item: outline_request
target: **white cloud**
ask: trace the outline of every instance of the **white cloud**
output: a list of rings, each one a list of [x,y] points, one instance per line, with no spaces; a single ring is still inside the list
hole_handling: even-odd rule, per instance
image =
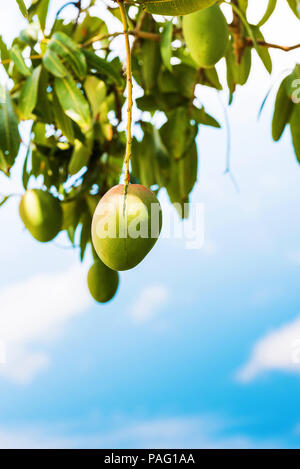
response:
[[[0,375],[18,382],[25,382],[31,380],[38,371],[46,367],[49,362],[49,356],[37,346],[54,338],[60,331],[64,323],[87,308],[90,299],[84,278],[84,272],[82,266],[73,266],[69,270],[56,274],[45,274],[32,277],[25,281],[7,286],[0,290],[0,336],[2,355],[0,363]]]
[[[300,316],[296,320],[276,330],[269,333],[255,344],[248,362],[237,372],[237,379],[243,382],[248,382],[252,380],[258,375],[264,371],[275,370],[300,373]]]
[[[169,297],[169,293],[165,286],[159,285],[151,285],[144,288],[133,304],[130,309],[130,315],[134,322],[139,323],[144,323],[148,321],[153,318],[158,311],[165,303]]]
[[[116,448],[124,449],[129,448],[209,448],[275,448],[281,446],[279,442],[268,440],[258,441],[237,432],[231,436],[225,436],[232,425],[213,416],[194,416],[190,417],[175,417],[152,419],[152,420],[124,422],[114,429],[106,432],[101,431],[90,434],[75,435],[68,435],[66,425],[48,428],[43,427],[35,428],[21,428],[17,430],[0,428],[0,449],[15,448]]]

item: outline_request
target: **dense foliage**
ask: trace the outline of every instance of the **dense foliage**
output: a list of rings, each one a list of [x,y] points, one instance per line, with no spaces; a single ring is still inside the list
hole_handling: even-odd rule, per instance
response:
[[[21,13],[27,18],[28,26],[17,35],[9,47],[0,36],[1,63],[9,77],[8,84],[0,86],[0,170],[8,177],[19,153],[21,143],[19,125],[22,121],[31,121],[30,141],[23,167],[22,181],[25,191],[33,185],[52,193],[60,201],[63,211],[63,221],[61,229],[67,232],[72,244],[76,233],[80,232],[80,255],[82,260],[86,249],[91,240],[90,229],[92,215],[99,198],[111,187],[118,183],[121,176],[126,139],[124,128],[121,124],[126,84],[125,67],[115,53],[113,40],[117,35],[109,30],[110,23],[92,15],[91,8],[96,2],[120,20],[120,10],[114,1],[90,0],[83,9],[81,1],[70,2],[79,10],[74,19],[67,18],[62,7],[52,24],[47,16],[50,0],[32,0],[30,5],[22,0],[17,0]],[[139,111],[139,139],[134,138],[131,179],[155,190],[165,187],[172,202],[186,203],[197,178],[197,149],[195,141],[200,125],[208,125],[218,128],[220,124],[194,101],[196,87],[200,85],[222,90],[216,67],[200,68],[190,55],[183,33],[181,16],[153,16],[148,11],[166,13],[166,7],[171,15],[196,11],[201,3],[216,4],[216,0],[133,0],[125,4],[129,19],[129,34],[133,37],[132,54],[133,79],[143,92],[143,96],[137,99],[136,104]],[[276,0],[270,0],[265,15],[256,26],[247,23],[247,0],[232,0],[233,20],[228,26],[228,45],[226,50],[227,82],[231,102],[237,86],[247,82],[251,69],[251,50],[255,49],[269,73],[273,69],[269,48],[275,46],[265,42],[261,29],[276,8]],[[300,162],[300,105],[295,98],[295,80],[300,78],[300,66],[296,66],[294,72],[283,80],[276,101],[273,123],[273,138],[278,141],[286,125],[290,125],[296,155]],[[300,0],[286,0],[295,15],[300,18]],[[159,130],[154,124],[154,116],[159,111],[165,115],[166,121]]]

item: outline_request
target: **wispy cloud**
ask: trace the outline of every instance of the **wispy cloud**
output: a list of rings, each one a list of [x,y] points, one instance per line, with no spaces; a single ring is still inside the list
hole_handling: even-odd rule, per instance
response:
[[[131,307],[129,311],[130,315],[134,322],[139,323],[144,323],[148,321],[154,317],[157,313],[165,304],[169,297],[169,293],[166,287],[162,285],[149,285],[142,290],[137,298]]]
[[[84,278],[84,272],[82,266],[73,266],[69,270],[56,274],[45,274],[32,277],[25,281],[7,286],[0,290],[0,334],[2,362],[0,366],[0,376],[7,377],[18,382],[26,382],[32,379],[36,373],[48,365],[50,358],[47,353],[43,351],[42,344],[54,338],[60,331],[64,324],[74,316],[84,311],[89,304],[90,299]]]
[[[300,373],[300,318],[298,318],[290,323],[269,333],[258,341],[254,346],[249,361],[237,372],[237,379],[243,382],[248,382],[257,377],[260,373],[271,370],[275,370]]]
[[[45,427],[33,428],[21,428],[17,430],[0,428],[0,448],[101,448],[117,448],[121,449],[132,448],[260,448],[275,448],[281,446],[279,442],[274,440],[256,440],[237,432],[229,436],[230,424],[212,416],[201,416],[189,417],[183,416],[131,422],[125,422],[115,429],[108,431],[101,431],[90,434],[74,435],[68,433],[66,425],[61,428],[58,424],[56,432],[54,427],[49,428]]]

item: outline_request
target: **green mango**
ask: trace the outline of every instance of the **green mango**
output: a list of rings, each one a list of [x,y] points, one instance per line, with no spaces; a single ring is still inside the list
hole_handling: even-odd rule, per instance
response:
[[[157,198],[149,189],[139,184],[130,184],[125,199],[124,189],[124,185],[117,185],[110,189],[102,198],[97,206],[93,217],[92,226],[92,239],[95,250],[102,261],[109,267],[114,270],[121,271],[131,269],[140,263],[153,247],[159,236],[162,224],[162,216],[160,204]]]
[[[218,5],[215,5],[211,7],[188,15],[183,18],[183,32],[186,43],[190,51],[192,57],[199,67],[204,68],[208,68],[212,67],[225,55],[229,40],[229,32],[227,22],[223,14]]]
[[[106,266],[101,260],[97,260],[91,267],[89,270],[87,278],[88,286],[90,292],[92,296],[96,301],[101,303],[105,303],[111,300],[115,295],[117,291],[119,283],[119,274],[115,271]]]
[[[20,216],[25,226],[36,240],[42,242],[46,242],[50,241],[56,237],[62,227],[63,215],[62,209],[59,201],[51,193],[36,189],[31,190],[27,190],[21,200],[19,207]]]
[[[185,15],[193,12],[207,8],[216,3],[217,0],[138,0],[138,2],[144,5],[146,10],[150,13],[171,16]]]

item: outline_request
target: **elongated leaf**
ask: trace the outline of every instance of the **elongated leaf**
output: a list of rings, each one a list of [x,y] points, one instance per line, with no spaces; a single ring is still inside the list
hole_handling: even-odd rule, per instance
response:
[[[22,14],[26,19],[28,15],[28,12],[26,6],[24,2],[24,0],[16,0],[20,10]]]
[[[72,121],[65,113],[61,106],[61,105],[57,97],[56,93],[53,93],[53,109],[55,120],[57,126],[62,132],[65,137],[72,143],[74,140],[74,133]]]
[[[189,14],[202,8],[208,7],[214,4],[216,0],[137,0],[139,3],[143,4],[147,11],[153,14],[158,14],[162,15],[175,16]]]
[[[269,0],[265,13],[262,18],[257,25],[259,28],[263,26],[268,20],[274,11],[277,3],[277,0]]]
[[[12,166],[18,153],[20,144],[20,136],[18,128],[18,119],[13,106],[9,92],[5,87],[1,86],[0,89],[0,147],[3,153],[5,159],[9,166]]]
[[[10,57],[8,49],[4,41],[3,40],[1,34],[0,36],[0,53],[1,61],[4,61],[9,59]],[[4,63],[4,67],[7,71],[9,67],[9,63],[5,64]]]
[[[143,81],[146,93],[150,93],[155,86],[157,82],[157,77],[160,69],[161,63],[160,47],[158,43],[149,39],[143,41],[142,48],[142,55],[143,59],[142,66],[142,71]]]
[[[92,76],[88,76],[84,84],[84,88],[92,108],[93,114],[95,120],[99,114],[102,105],[106,97],[106,86],[104,81],[100,80],[96,77]]]
[[[296,16],[298,18],[300,18],[300,1],[298,0],[287,0],[288,3],[293,12]]]
[[[14,45],[10,50],[9,52],[11,60],[14,62],[15,66],[20,73],[24,76],[27,77],[31,75],[31,71],[27,66],[21,51],[17,45]]]
[[[257,47],[257,52],[263,63],[268,72],[271,73],[272,71],[272,62],[270,54],[268,48],[260,46]],[[252,29],[257,41],[261,40],[264,41],[264,37],[258,27],[253,26]]]
[[[276,99],[274,113],[272,123],[272,136],[274,141],[278,141],[281,137],[286,125],[289,121],[291,114],[293,110],[293,103],[287,93],[287,89],[288,77],[286,77],[282,82],[279,88]]]
[[[56,32],[52,37],[47,47],[54,52],[62,58],[66,59],[72,68],[75,74],[82,80],[86,75],[87,70],[87,66],[85,57],[83,53],[75,42],[62,32]]]
[[[173,25],[172,21],[168,21],[170,22],[167,22],[163,30],[161,44],[161,54],[163,62],[165,66],[168,70],[172,71],[171,61],[172,51],[171,45],[172,41],[172,33]]]
[[[183,107],[179,107],[170,114],[167,122],[161,127],[160,132],[161,137],[164,144],[172,156],[176,159],[180,159],[184,154],[189,147],[196,136],[197,132],[197,126],[192,126],[188,117],[187,109]]]
[[[80,238],[80,260],[83,261],[87,245],[90,240],[91,236],[91,217],[89,213],[85,212],[82,218],[82,228]]]
[[[19,107],[21,118],[25,120],[30,118],[32,112],[36,105],[37,101],[39,82],[40,75],[42,67],[38,66],[39,67],[35,68],[31,76],[27,78],[27,79],[22,89],[19,101]]]
[[[109,62],[95,54],[95,53],[90,51],[86,49],[83,49],[83,52],[86,58],[88,65],[91,69],[94,69],[101,74],[103,74],[108,77],[119,86],[122,86],[123,82],[122,77],[116,70],[114,66]]]
[[[55,76],[61,78],[65,77],[66,76],[68,72],[67,70],[61,61],[59,57],[55,52],[48,48],[44,56],[43,57],[43,63],[46,69]]]
[[[91,119],[91,115],[89,105],[80,89],[77,87],[75,82],[71,76],[67,76],[66,78],[55,78],[55,91],[62,107],[65,113],[80,126],[83,131],[86,131],[90,128],[92,120]]]
[[[299,163],[300,163],[300,110],[300,104],[295,104],[293,107],[293,111],[291,116],[290,125],[291,132],[293,144],[296,156]]]
[[[38,5],[37,8],[37,14],[42,31],[43,30],[44,30],[46,25],[46,21],[49,5],[49,0],[40,0]]]
[[[3,153],[1,149],[0,151],[0,171],[2,171],[5,175],[9,177],[10,175],[10,166],[6,161]]]
[[[39,80],[38,94],[37,103],[34,112],[40,121],[45,123],[49,123],[53,121],[53,113],[52,104],[50,100],[51,95],[49,91],[49,74],[45,68],[42,68]]]
[[[0,207],[6,203],[8,199],[12,196],[10,195],[6,195],[8,196],[1,197],[0,203]]]
[[[197,179],[198,162],[197,147],[194,142],[187,151],[182,159],[172,161],[171,174],[170,180],[167,189],[169,197],[172,203],[180,204],[181,207],[178,214],[183,218],[189,216],[184,209],[184,204],[189,202],[189,195],[193,188]]]
[[[88,164],[91,153],[91,149],[88,145],[84,145],[83,143],[76,139],[74,143],[74,148],[71,159],[69,165],[69,173],[70,175],[74,175],[78,173],[82,168]]]
[[[27,190],[28,182],[29,182],[30,174],[28,171],[27,164],[31,153],[31,149],[29,148],[28,147],[26,154],[23,166],[22,175],[22,183],[25,190]]]
[[[218,121],[208,114],[205,111],[204,106],[200,109],[199,109],[195,107],[192,108],[191,117],[199,124],[210,126],[217,128],[221,127]]]

